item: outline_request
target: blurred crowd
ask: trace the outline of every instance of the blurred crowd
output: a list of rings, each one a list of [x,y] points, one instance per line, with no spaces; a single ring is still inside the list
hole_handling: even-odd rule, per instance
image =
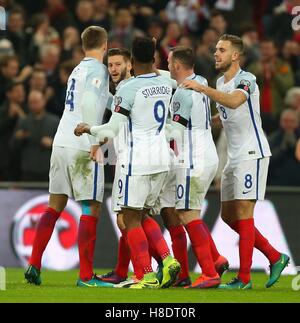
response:
[[[0,6],[5,8],[7,15],[7,28],[0,32],[0,181],[48,181],[49,162],[52,143],[59,120],[63,112],[67,79],[72,70],[83,58],[83,54],[80,43],[80,34],[87,26],[96,25],[103,27],[108,31],[110,48],[123,47],[130,49],[133,38],[139,35],[148,35],[157,39],[156,63],[158,68],[167,69],[167,58],[170,48],[180,44],[193,47],[197,56],[196,60],[195,71],[208,79],[210,85],[214,87],[218,75],[214,67],[214,49],[219,36],[225,33],[233,33],[242,37],[246,46],[246,50],[242,64],[243,68],[256,75],[261,95],[261,112],[264,129],[269,138],[273,155],[270,167],[269,185],[289,185],[300,186],[300,128],[299,124],[300,112],[300,30],[292,29],[293,8],[300,5],[300,0],[138,0],[38,0],[0,0]],[[226,142],[221,130],[215,136],[223,166],[227,159],[221,155],[226,153]]]

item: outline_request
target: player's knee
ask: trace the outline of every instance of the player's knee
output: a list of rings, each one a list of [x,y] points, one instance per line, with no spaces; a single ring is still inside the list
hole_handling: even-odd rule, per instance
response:
[[[133,210],[126,209],[122,209],[123,213],[123,219],[127,230],[129,230],[133,228],[141,226],[142,216],[143,215],[139,212],[138,211],[136,212]]]
[[[179,218],[176,214],[176,212],[174,208],[164,208],[161,210],[161,214],[165,227],[168,228],[174,226],[180,225],[181,223],[180,219]]]
[[[186,217],[186,212],[183,210],[179,210],[178,209],[177,214],[178,221],[184,225],[188,224],[189,221],[187,215]]]
[[[99,218],[101,208],[101,204],[99,202],[93,201],[83,201],[81,202],[82,208],[82,214],[85,215],[93,216],[97,218]]]
[[[118,227],[121,231],[126,229],[125,223],[124,222],[123,215],[122,213],[118,213],[117,218],[117,225]]]
[[[67,202],[68,202],[68,198],[66,195],[56,194],[50,194],[49,201],[49,207],[53,209],[57,212],[59,213],[63,211],[66,206]]]

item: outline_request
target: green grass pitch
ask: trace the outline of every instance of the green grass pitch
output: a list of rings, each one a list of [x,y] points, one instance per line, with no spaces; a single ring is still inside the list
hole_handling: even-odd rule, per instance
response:
[[[174,288],[161,290],[135,290],[111,288],[79,288],[75,286],[78,270],[73,270],[64,272],[42,271],[42,286],[37,286],[29,285],[24,282],[24,269],[6,269],[6,290],[0,290],[0,303],[7,302],[11,303],[20,302],[24,302],[28,303],[35,302],[93,302],[116,303],[150,303],[154,302],[159,303],[181,303],[234,302],[300,302],[300,291],[293,291],[291,285],[293,276],[282,276],[279,282],[275,284],[272,288],[266,289],[264,285],[267,279],[267,275],[263,273],[252,273],[253,290],[239,291],[228,291],[211,289],[209,290],[187,290]],[[229,272],[223,276],[223,283],[234,277],[236,273]],[[103,273],[108,271],[98,269],[97,273]],[[192,274],[194,280],[198,275]]]

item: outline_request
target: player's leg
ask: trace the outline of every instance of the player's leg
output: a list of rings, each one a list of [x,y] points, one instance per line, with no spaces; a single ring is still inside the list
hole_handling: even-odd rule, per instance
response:
[[[193,210],[177,209],[177,213],[179,218],[185,227],[189,236],[195,255],[200,266],[202,271],[202,275],[189,287],[194,288],[207,288],[216,287],[220,284],[220,279],[218,273],[216,272],[210,249],[209,239],[205,228],[204,227],[203,222],[200,218],[200,210]]]
[[[143,223],[143,227],[151,246],[159,256],[162,261],[159,265],[159,269],[157,274],[161,283],[161,288],[167,288],[174,284],[180,271],[180,263],[172,256],[169,248],[164,238],[160,227],[154,219],[148,216]],[[175,184],[175,173],[171,171],[161,175],[161,176],[154,175],[150,176],[151,182],[151,193],[146,201],[146,205],[152,210],[155,209],[159,210],[163,206],[174,206],[175,202],[174,198],[175,192],[175,187],[167,189],[170,184]],[[172,195],[172,199],[167,195]]]
[[[213,172],[214,167],[210,167],[207,169],[196,169],[192,170],[188,169],[178,169],[176,175],[177,186],[176,193],[176,208],[179,219],[186,229],[190,239],[197,260],[202,270],[202,275],[189,287],[196,288],[205,288],[216,287],[220,282],[220,278],[215,268],[211,253],[209,235],[204,224],[204,223],[200,217],[200,212],[205,195],[209,185],[209,181],[204,176],[204,174]]]
[[[117,215],[116,219],[117,225],[121,233],[121,236],[118,243],[118,248],[117,263],[114,270],[102,275],[98,276],[101,280],[112,283],[117,284],[125,281],[127,277],[130,260],[130,256],[127,239],[127,233],[122,214],[121,209],[118,203],[118,196],[122,190],[122,181],[120,178],[120,172],[121,166],[117,160],[115,168],[115,175],[112,190],[112,197],[111,201],[112,207],[112,212],[116,213]]]
[[[124,215],[124,220],[127,231],[128,244],[130,249],[131,258],[135,263],[139,263],[143,271],[144,276],[140,283],[134,284],[129,288],[159,288],[159,283],[152,269],[148,243],[146,235],[142,227],[142,210],[126,208],[121,208]]]
[[[81,201],[82,209],[82,215],[80,219],[78,233],[79,264],[80,270],[79,274],[79,278],[77,282],[77,286],[82,287],[109,287],[114,286],[109,283],[103,282],[97,278],[93,271],[93,262],[96,239],[97,223],[100,215],[101,209],[101,202],[94,200],[85,200]]]
[[[68,166],[70,155],[67,149],[60,147],[53,147],[50,161],[49,184],[49,190],[50,194],[48,206],[41,218],[38,225],[35,239],[29,264],[30,265],[25,274],[26,280],[30,283],[41,284],[40,275],[41,262],[43,253],[50,239],[55,226],[55,224],[61,213],[67,204],[68,196],[72,196],[72,190],[71,188],[68,170]]]
[[[257,195],[256,182],[257,170],[255,161],[251,160],[235,165],[227,164],[222,174],[221,187],[221,198],[222,204],[221,215],[223,220],[231,226],[234,224],[239,235],[239,247],[240,265],[237,278],[235,278],[227,284],[219,286],[220,288],[235,289],[247,289],[252,288],[251,278],[250,276],[255,237],[255,231],[253,215]]]
[[[177,280],[173,286],[176,287],[181,287],[190,286],[191,282],[189,275],[188,261],[187,244],[186,232],[184,227],[181,223],[179,219],[176,215],[176,211],[174,207],[166,207],[161,210],[161,215],[165,226],[168,230],[170,234],[172,243],[172,248],[174,256],[179,262],[181,266],[181,270],[179,276]]]
[[[154,257],[157,261],[159,266],[157,274],[157,278],[159,279],[161,288],[167,288],[171,286],[175,282],[180,271],[180,263],[172,256],[169,248],[164,238],[161,230],[159,225],[153,218],[148,215],[144,215],[143,218],[142,225],[151,249]],[[151,250],[150,253],[151,256]]]
[[[155,219],[148,215],[149,211],[147,208],[144,212],[142,219],[142,226],[147,238],[149,245],[149,249],[150,253],[158,263],[165,259],[166,257],[170,256],[170,251],[168,246],[164,238],[161,230],[159,225],[155,220]]]
[[[127,239],[127,233],[123,218],[122,212],[121,211],[117,213],[117,225],[121,233],[121,236],[119,240],[118,247],[118,256],[117,263],[114,270],[105,274],[97,276],[98,278],[104,281],[115,284],[119,284],[127,279],[128,269],[130,261],[130,256]]]
[[[42,215],[37,226],[36,233],[33,245],[32,252],[29,262],[29,266],[25,274],[25,278],[27,282],[39,285],[41,284],[40,274],[42,257],[45,249],[52,235],[56,222],[60,216],[67,203],[68,199],[68,195],[58,194],[50,194],[49,199],[49,203],[47,208]]]
[[[142,223],[143,209],[147,198],[151,189],[150,177],[148,175],[142,176],[133,176],[121,174],[120,179],[120,190],[118,196],[118,203],[122,210],[124,223],[126,228],[128,245],[132,263],[134,267],[137,265],[141,268],[144,276],[140,283],[130,286],[130,288],[158,288],[159,283],[154,274],[151,265],[148,242],[144,231],[142,227]]]
[[[208,236],[209,240],[210,248],[212,256],[215,266],[216,270],[220,277],[221,277],[224,272],[229,268],[229,263],[227,259],[219,253],[219,252],[211,235],[211,233],[206,223],[203,220],[203,224]],[[204,188],[203,199],[203,201],[205,197],[210,186],[212,182],[215,177],[218,167],[218,163],[214,165],[205,167],[200,177],[202,180],[204,184]]]
[[[268,241],[259,231],[254,225],[255,236],[254,247],[261,251],[268,259],[270,263],[270,278],[267,283],[266,287],[272,286],[279,278],[281,273],[288,264],[289,260],[289,256],[281,253],[274,248]],[[234,213],[241,212],[239,209],[243,208],[243,202],[239,203],[240,199],[236,201],[230,201],[222,202],[222,218],[234,231],[239,232],[239,219],[234,216]],[[258,164],[259,167],[257,169],[259,178],[255,179],[256,185],[256,194],[255,198],[260,200],[264,200],[268,167],[269,159],[268,158],[260,160],[254,161],[253,162]],[[248,207],[250,214],[255,209],[250,206]],[[247,174],[245,178],[245,184],[247,179],[250,180],[249,174]],[[242,205],[239,207],[240,203]],[[237,206],[239,208],[236,210]]]
[[[112,284],[100,281],[94,274],[93,269],[93,260],[96,238],[97,224],[101,209],[101,204],[103,200],[104,188],[104,167],[98,163],[91,160],[90,157],[89,152],[76,150],[71,150],[70,155],[68,169],[72,191],[75,200],[81,203],[82,209],[82,213],[79,224],[78,235],[78,243],[80,266],[79,278],[77,281],[77,286],[82,287],[110,287]]]

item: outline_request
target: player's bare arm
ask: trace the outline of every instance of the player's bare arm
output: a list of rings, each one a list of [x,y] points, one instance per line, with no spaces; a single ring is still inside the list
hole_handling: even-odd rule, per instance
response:
[[[210,97],[210,99],[226,107],[231,109],[235,109],[237,108],[244,103],[247,99],[246,95],[242,92],[238,90],[230,93],[225,93],[212,88],[208,86],[203,85],[193,80],[187,80],[182,83],[182,87],[194,90],[198,92],[201,92]]]
[[[211,122],[211,126],[215,128],[220,128],[224,127],[222,125],[221,117],[220,119],[220,114],[219,113],[215,114],[213,117],[212,115]]]

